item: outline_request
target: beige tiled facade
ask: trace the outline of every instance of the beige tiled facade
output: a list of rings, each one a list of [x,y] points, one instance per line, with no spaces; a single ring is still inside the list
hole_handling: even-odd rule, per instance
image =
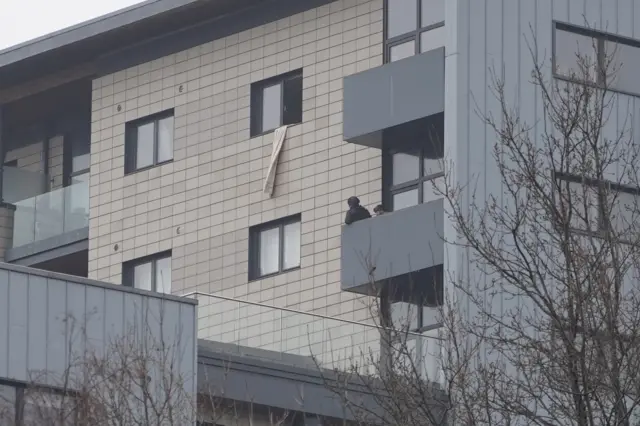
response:
[[[172,249],[172,292],[178,294],[199,291],[357,321],[365,320],[370,314],[364,302],[340,290],[340,235],[348,196],[355,195],[370,209],[381,200],[381,151],[342,141],[342,89],[345,76],[383,64],[383,0],[341,0],[94,80],[93,91],[91,158],[89,277],[121,284],[122,262]],[[271,155],[272,133],[250,139],[250,83],[303,68],[303,123],[290,127],[280,158],[273,198],[262,193],[262,186]],[[249,227],[296,213],[302,214],[301,269],[261,280],[248,281]],[[175,121],[174,162],[125,176],[124,169],[125,122],[174,107]],[[207,319],[215,312],[215,305],[206,305],[201,301],[200,330],[216,325]]]

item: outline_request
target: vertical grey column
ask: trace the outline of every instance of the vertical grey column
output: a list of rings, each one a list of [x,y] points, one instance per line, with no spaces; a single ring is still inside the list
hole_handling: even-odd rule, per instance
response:
[[[3,121],[3,105],[0,105],[0,260],[4,261],[6,252],[12,245],[15,206],[3,202],[4,170],[5,148]]]

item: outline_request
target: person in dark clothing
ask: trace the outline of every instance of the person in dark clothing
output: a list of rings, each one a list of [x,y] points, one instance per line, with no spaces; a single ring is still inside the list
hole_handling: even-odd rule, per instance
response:
[[[360,200],[356,197],[352,195],[347,201],[349,208],[346,214],[345,223],[348,225],[352,223],[363,219],[370,218],[371,216],[368,210],[360,205]]]

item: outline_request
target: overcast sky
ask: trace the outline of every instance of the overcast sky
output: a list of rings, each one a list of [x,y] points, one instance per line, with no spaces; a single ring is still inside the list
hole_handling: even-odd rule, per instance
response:
[[[0,0],[0,50],[46,34],[99,16],[140,2],[140,0]]]

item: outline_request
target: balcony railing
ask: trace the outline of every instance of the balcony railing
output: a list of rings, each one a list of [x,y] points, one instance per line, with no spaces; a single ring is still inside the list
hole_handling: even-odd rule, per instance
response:
[[[276,353],[313,357],[318,366],[329,369],[347,370],[357,365],[361,368],[368,368],[369,375],[377,373],[372,363],[379,358],[381,350],[381,328],[375,325],[344,320],[251,302],[237,300],[200,292],[193,292],[183,296],[197,298],[199,302],[198,314],[199,338],[272,351]],[[406,336],[413,363],[426,380],[433,382],[442,382],[440,361],[441,357],[442,342],[437,329],[421,333],[402,333]]]
[[[89,185],[87,181],[78,181],[72,185],[25,199],[13,203],[16,208],[14,215],[13,242],[12,247],[19,247],[88,227],[89,223]]]

